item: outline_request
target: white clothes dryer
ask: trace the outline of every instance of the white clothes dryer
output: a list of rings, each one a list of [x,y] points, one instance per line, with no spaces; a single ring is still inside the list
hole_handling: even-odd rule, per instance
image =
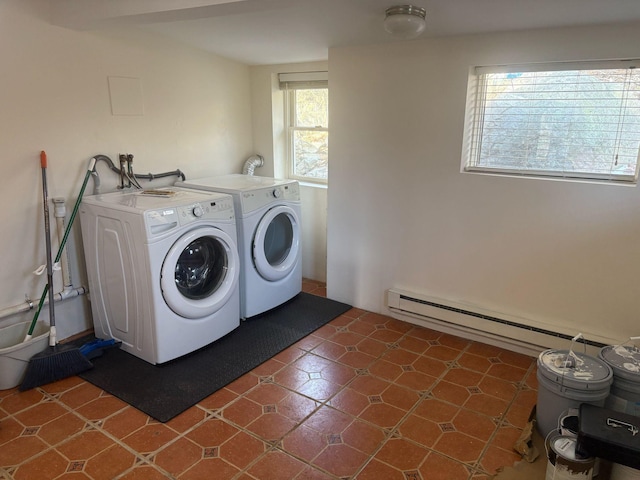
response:
[[[239,174],[232,174],[177,182],[176,185],[199,190],[213,191],[231,194],[234,200],[239,251],[241,262],[240,287],[240,307],[241,317],[245,319],[259,314],[281,305],[302,291],[301,233],[301,209],[299,185],[297,181]]]
[[[123,193],[119,192],[85,197],[79,207],[95,335],[100,338],[113,338],[122,342],[122,349],[152,364],[163,363],[194,351],[214,341],[235,329],[240,324],[239,299],[240,262],[238,253],[233,200],[229,195],[170,187],[166,189]]]

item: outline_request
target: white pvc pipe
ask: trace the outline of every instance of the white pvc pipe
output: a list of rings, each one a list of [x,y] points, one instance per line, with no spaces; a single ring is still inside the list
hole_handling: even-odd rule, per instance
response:
[[[33,300],[27,299],[24,303],[6,308],[0,310],[0,319],[6,318],[10,316],[29,311],[34,309],[35,306]],[[54,301],[57,302],[72,297],[84,295],[88,293],[88,289],[81,285],[80,287],[72,288],[54,295]],[[48,304],[48,298],[47,296],[43,305]]]
[[[54,207],[54,215],[56,219],[58,237],[61,241],[64,236],[66,224],[66,212],[65,199],[60,197],[53,199]],[[70,274],[69,262],[66,245],[60,257],[60,261],[59,262],[61,269],[63,284],[63,291],[71,289],[73,285]]]

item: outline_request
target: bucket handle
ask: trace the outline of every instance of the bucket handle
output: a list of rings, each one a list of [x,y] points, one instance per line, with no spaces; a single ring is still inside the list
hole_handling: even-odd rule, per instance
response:
[[[582,333],[579,333],[571,339],[570,347],[564,362],[561,380],[561,389],[564,385],[565,373],[567,369],[577,365],[580,360],[574,352],[573,349],[574,344],[577,340],[582,339],[583,341],[584,354],[586,354],[586,342]]]

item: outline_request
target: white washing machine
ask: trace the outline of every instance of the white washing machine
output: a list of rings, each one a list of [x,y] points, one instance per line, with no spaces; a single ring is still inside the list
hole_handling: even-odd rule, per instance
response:
[[[119,192],[85,197],[79,207],[95,334],[98,338],[112,338],[122,341],[122,349],[152,364],[163,363],[194,351],[218,339],[238,327],[240,322],[239,283],[240,267],[233,201],[231,195],[173,188],[123,193]]]
[[[194,189],[227,193],[233,195],[238,235],[238,245],[241,261],[240,290],[240,309],[242,318],[249,318],[281,305],[301,292],[302,286],[301,241],[301,209],[299,185],[296,180],[285,180],[240,174],[233,174],[221,176],[202,178],[175,183],[181,186]]]

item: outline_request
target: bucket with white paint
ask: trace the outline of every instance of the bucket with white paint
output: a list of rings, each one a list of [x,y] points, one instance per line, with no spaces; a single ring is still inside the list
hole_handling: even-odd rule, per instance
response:
[[[635,469],[618,463],[613,463],[612,466],[609,478],[611,480],[640,480],[640,470]]]
[[[576,452],[577,440],[574,436],[569,436],[552,434],[546,440],[545,444],[548,459],[545,480],[592,480],[595,458],[582,456]]]
[[[613,381],[610,393],[605,403],[606,408],[636,416],[640,416],[640,349],[634,346],[617,345],[604,347],[600,350],[598,357],[603,360],[613,369]]]
[[[570,350],[547,350],[540,354],[537,361],[537,378],[539,384],[536,411],[536,421],[538,430],[544,438],[551,432],[559,430],[559,420],[562,413],[572,408],[578,408],[581,403],[588,403],[602,407],[610,392],[610,387],[613,380],[613,373],[611,367],[604,361],[583,353],[576,353]]]

